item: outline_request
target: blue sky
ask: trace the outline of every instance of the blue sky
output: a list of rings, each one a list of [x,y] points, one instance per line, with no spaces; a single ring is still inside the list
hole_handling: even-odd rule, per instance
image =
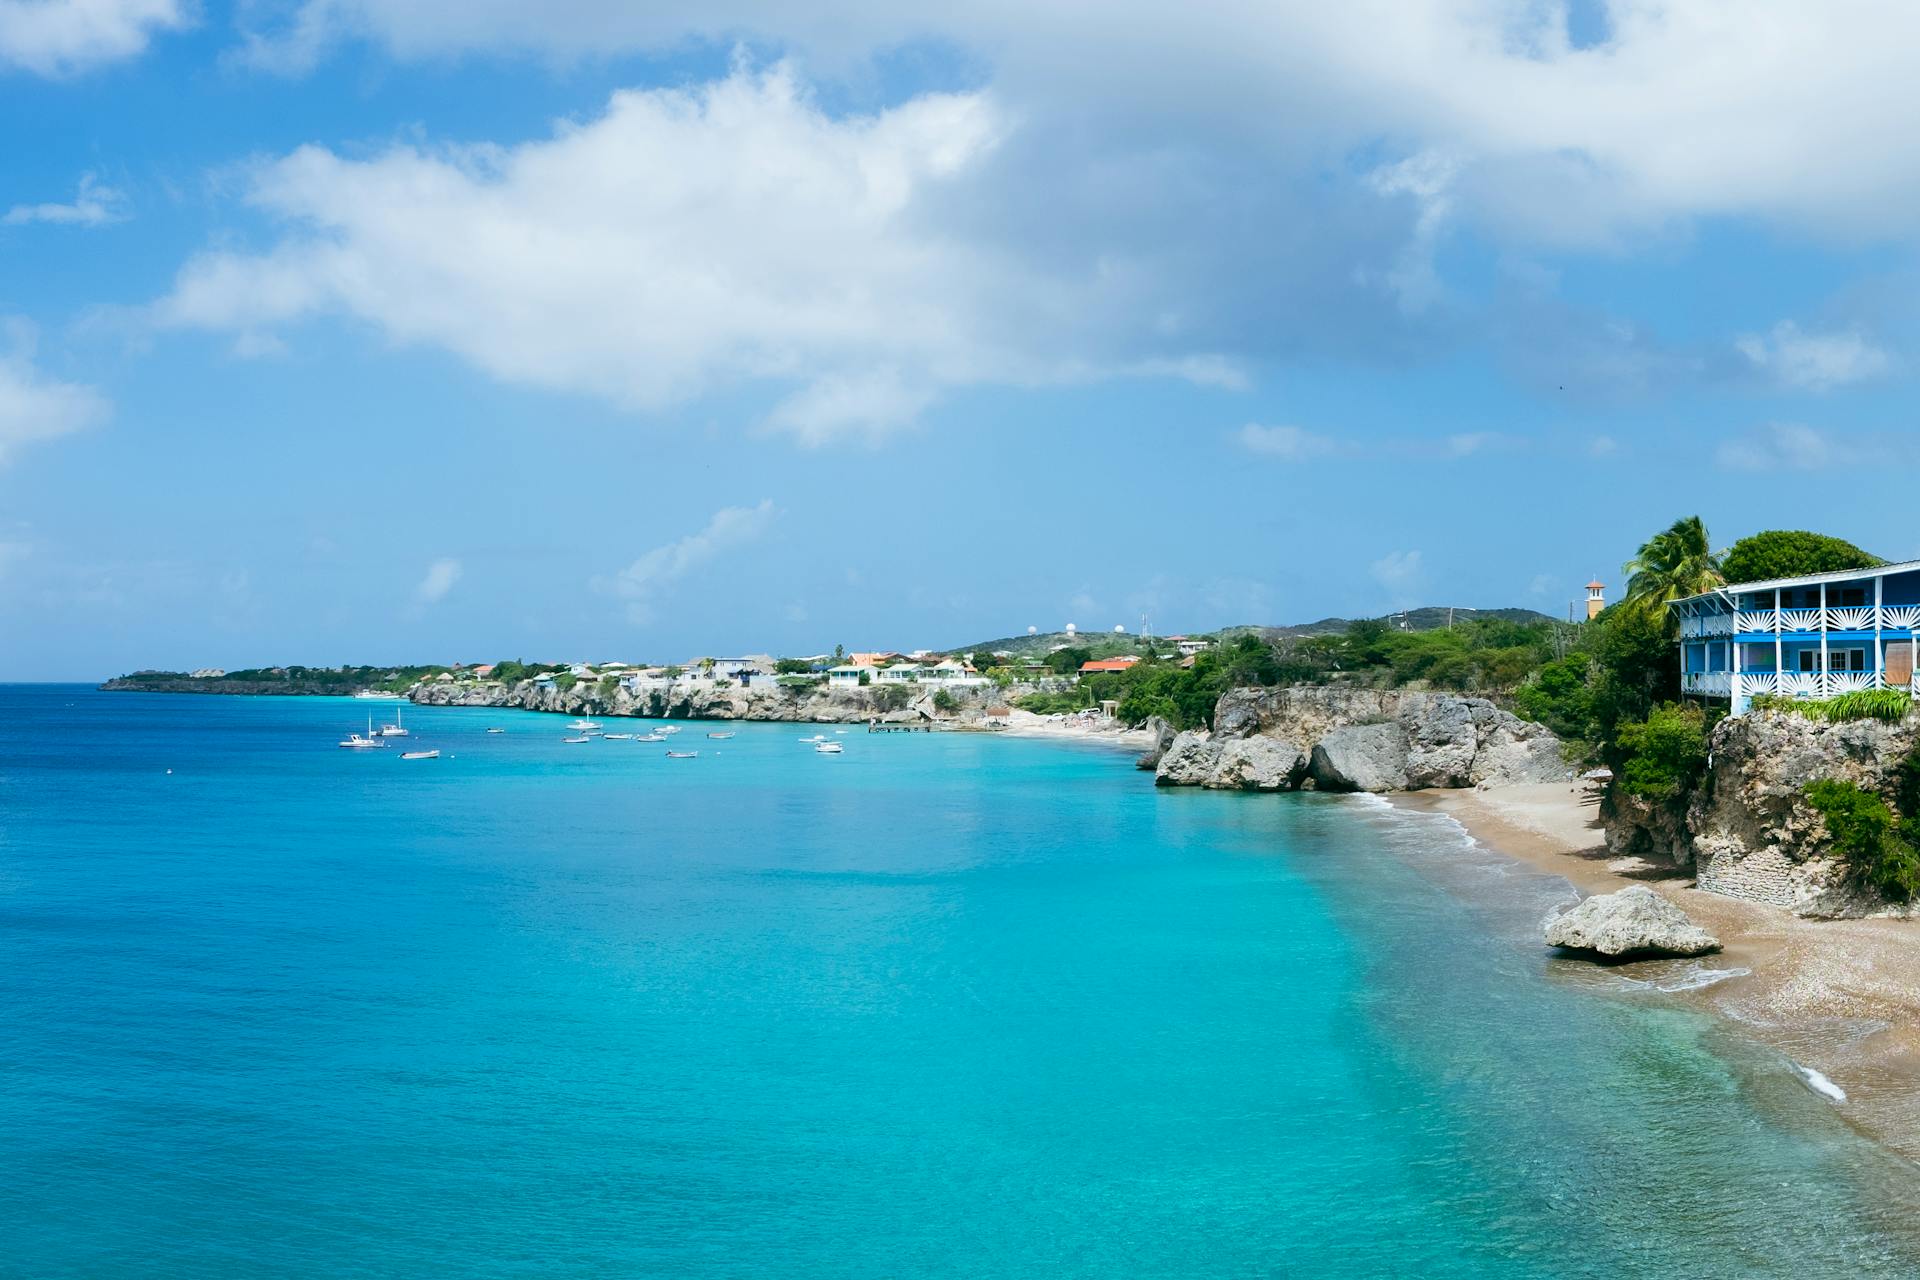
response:
[[[138,667],[542,657],[675,660],[707,651],[938,647],[1039,627],[1184,629],[1377,613],[1409,604],[1525,605],[1556,613],[1676,515],[1701,513],[1721,545],[1761,527],[1818,527],[1895,558],[1920,557],[1908,489],[1920,452],[1910,421],[1919,158],[1900,136],[1919,19],[1902,7],[1425,0],[1329,5],[980,2],[954,17],[876,3],[669,2],[453,0],[0,0],[0,679],[92,678]]]

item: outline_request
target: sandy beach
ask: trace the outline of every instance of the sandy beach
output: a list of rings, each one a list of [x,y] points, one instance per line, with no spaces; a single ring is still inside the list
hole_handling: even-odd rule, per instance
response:
[[[1136,752],[1144,752],[1152,746],[1154,736],[1143,729],[1128,729],[1116,721],[1086,721],[1074,717],[1055,718],[1015,709],[1004,727],[991,730],[1013,736],[1080,741]]]
[[[1697,1003],[1826,1078],[1847,1094],[1841,1110],[1851,1123],[1910,1158],[1920,1159],[1920,923],[1894,920],[1815,921],[1796,917],[1785,910],[1701,892],[1689,877],[1633,859],[1613,859],[1605,849],[1595,801],[1575,786],[1556,783],[1470,791],[1433,791],[1393,797],[1396,804],[1449,815],[1485,846],[1570,881],[1584,894],[1610,892],[1632,883],[1646,883],[1679,905],[1725,944],[1715,967],[1749,972],[1673,997]],[[1658,972],[1658,961],[1621,967],[1625,973]]]

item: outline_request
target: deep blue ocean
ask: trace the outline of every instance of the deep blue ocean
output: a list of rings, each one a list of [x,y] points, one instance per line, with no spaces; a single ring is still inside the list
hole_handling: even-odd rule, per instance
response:
[[[1127,758],[1098,748],[967,735],[846,735],[844,756],[815,755],[796,726],[745,725],[727,742],[682,732],[697,761],[631,742],[564,743],[560,716],[409,707],[405,719],[438,761],[338,750],[335,741],[393,704],[97,693],[75,686],[0,686],[0,1269],[15,1276],[1691,1277],[1920,1275],[1920,1174],[1857,1136],[1772,1053],[1666,998],[1543,954],[1537,926],[1567,887],[1474,848],[1450,822],[1356,798],[1159,793]]]

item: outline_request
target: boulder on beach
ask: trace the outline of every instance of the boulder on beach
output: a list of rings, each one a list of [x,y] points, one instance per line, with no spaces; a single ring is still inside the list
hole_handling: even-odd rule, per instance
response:
[[[1692,921],[1681,908],[1644,885],[1635,885],[1613,893],[1590,896],[1546,924],[1545,939],[1547,945],[1591,953],[1610,959],[1696,956],[1720,950],[1720,942]]]

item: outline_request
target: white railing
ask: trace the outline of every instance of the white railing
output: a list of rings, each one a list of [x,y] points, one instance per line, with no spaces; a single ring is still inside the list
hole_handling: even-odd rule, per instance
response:
[[[1755,672],[1738,674],[1737,679],[1729,680],[1727,691],[1741,697],[1777,696],[1805,698],[1826,698],[1881,687],[1883,682],[1879,673],[1873,672],[1785,673]],[[1683,690],[1711,695],[1723,691],[1714,687],[1694,687],[1692,681],[1716,676],[1723,673],[1696,673],[1683,676]],[[1920,694],[1920,686],[1902,686],[1912,688]]]
[[[1715,672],[1692,672],[1683,674],[1683,688],[1685,692],[1707,695],[1730,695],[1732,691],[1732,674],[1726,671]]]
[[[1823,628],[1824,611],[1818,608],[1779,610],[1780,628],[1785,631],[1817,631]]]
[[[1762,610],[1760,611],[1740,611],[1736,617],[1739,632],[1772,632],[1775,626],[1775,615],[1773,610]]]
[[[1827,608],[1827,627],[1831,630],[1868,630],[1874,628],[1876,611],[1873,606],[1861,607]]]
[[[1912,630],[1920,627],[1920,606],[1881,606],[1880,611],[1880,625],[1884,628],[1892,630]]]
[[[1681,635],[1686,638],[1718,637],[1733,634],[1733,617],[1727,613],[1683,618],[1681,622]]]
[[[1877,682],[1875,673],[1865,672],[1830,672],[1825,676],[1823,696],[1829,697],[1874,688]]]

